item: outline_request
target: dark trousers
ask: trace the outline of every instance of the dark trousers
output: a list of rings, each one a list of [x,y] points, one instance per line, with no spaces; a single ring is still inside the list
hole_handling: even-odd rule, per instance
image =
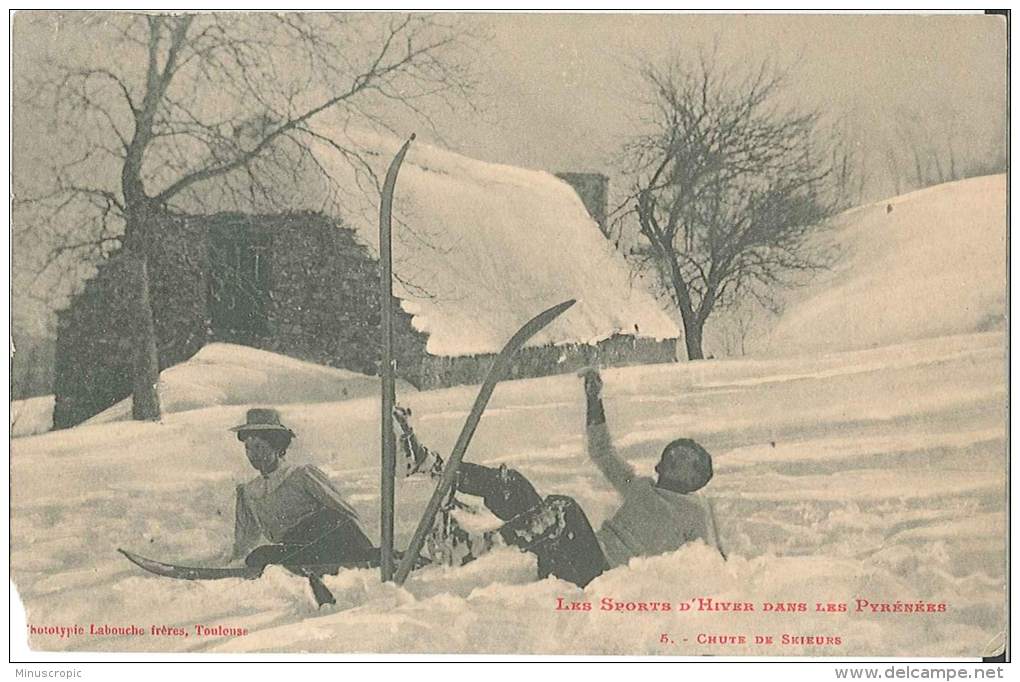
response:
[[[318,606],[335,603],[335,598],[321,580],[322,575],[337,573],[341,568],[378,567],[381,561],[379,548],[374,547],[355,520],[333,510],[325,509],[302,521],[285,535],[281,543],[259,546],[247,555],[245,562],[247,566],[263,569],[268,565],[281,565],[296,575],[307,577]],[[419,560],[415,565],[416,569],[426,562]],[[395,551],[395,556],[399,561],[401,554]]]
[[[379,553],[355,521],[333,510],[325,509],[302,521],[285,535],[281,543],[261,546],[253,550],[246,558],[245,565],[262,568],[269,564],[302,567],[302,574],[307,574],[309,568],[316,567],[318,574],[335,572],[340,566],[378,565]]]
[[[498,531],[505,542],[537,555],[540,579],[551,575],[583,587],[609,568],[608,564],[585,512],[572,497],[551,494],[543,500],[525,476],[514,470],[503,467],[495,468],[462,462],[458,470],[457,489],[465,493],[482,497],[487,508],[505,524]]]

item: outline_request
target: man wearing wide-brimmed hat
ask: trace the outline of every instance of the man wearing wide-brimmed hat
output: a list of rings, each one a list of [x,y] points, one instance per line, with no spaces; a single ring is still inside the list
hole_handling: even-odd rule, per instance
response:
[[[232,561],[244,557],[248,566],[276,564],[291,566],[334,565],[378,561],[378,551],[362,530],[358,515],[320,469],[308,464],[292,466],[285,459],[287,449],[296,433],[282,424],[279,411],[269,408],[252,408],[247,411],[245,423],[230,428],[244,444],[248,460],[261,474],[249,482],[237,487],[235,537]],[[271,543],[256,548],[263,538]]]

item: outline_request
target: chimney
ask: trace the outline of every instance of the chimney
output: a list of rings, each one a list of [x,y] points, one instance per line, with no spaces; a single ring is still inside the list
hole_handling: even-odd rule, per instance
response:
[[[562,172],[555,175],[557,177],[571,185],[578,195],[589,213],[598,225],[601,232],[606,235],[607,228],[608,206],[608,194],[609,180],[606,175],[598,173]]]

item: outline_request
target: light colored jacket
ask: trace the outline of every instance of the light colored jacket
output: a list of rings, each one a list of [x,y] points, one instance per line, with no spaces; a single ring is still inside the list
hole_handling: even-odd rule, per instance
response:
[[[589,456],[623,498],[623,504],[611,518],[605,521],[596,534],[606,557],[612,567],[626,565],[632,557],[656,555],[673,551],[686,543],[700,539],[711,546],[718,547],[712,515],[708,500],[694,493],[682,494],[658,487],[652,478],[637,476],[633,468],[619,457],[613,446],[605,422],[587,426],[587,448]]]
[[[311,516],[324,509],[330,509],[357,522],[359,518],[356,511],[346,501],[325,474],[317,467],[307,464],[293,467],[282,461],[280,466],[267,476],[260,476],[245,484],[237,486],[235,530],[234,558],[239,558],[256,545],[262,536],[272,542],[280,542],[289,531]]]

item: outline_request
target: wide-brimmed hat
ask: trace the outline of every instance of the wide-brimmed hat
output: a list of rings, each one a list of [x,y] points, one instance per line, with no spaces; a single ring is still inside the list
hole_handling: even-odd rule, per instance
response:
[[[228,430],[240,433],[250,431],[275,431],[288,433],[292,437],[296,437],[295,433],[281,423],[280,414],[276,409],[270,408],[250,408],[246,414],[246,423],[232,427]]]

